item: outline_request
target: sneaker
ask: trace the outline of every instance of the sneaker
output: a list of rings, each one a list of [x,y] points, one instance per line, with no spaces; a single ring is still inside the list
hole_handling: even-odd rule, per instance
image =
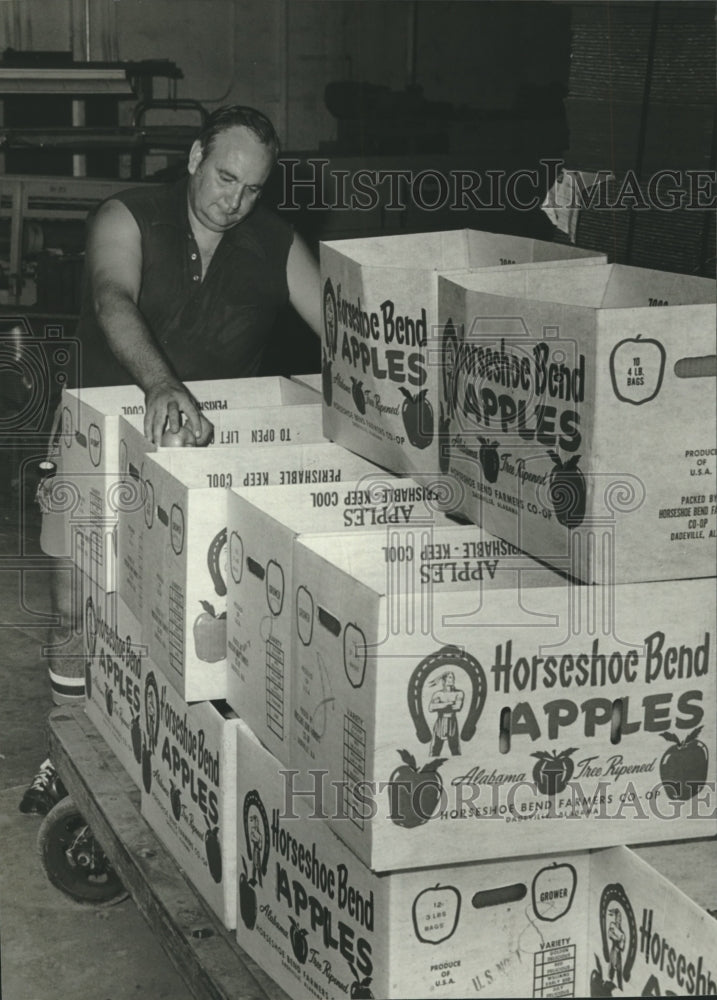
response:
[[[31,814],[46,815],[55,804],[68,795],[67,791],[51,761],[47,758],[42,764],[39,771],[26,791],[19,805],[19,809],[22,813]]]

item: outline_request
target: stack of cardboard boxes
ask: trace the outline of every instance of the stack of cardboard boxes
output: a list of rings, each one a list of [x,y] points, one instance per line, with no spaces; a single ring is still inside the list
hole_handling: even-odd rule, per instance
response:
[[[74,546],[114,562],[113,577],[100,577],[85,561],[88,711],[142,789],[142,811],[242,946],[294,997],[561,996],[717,992],[716,929],[708,915],[622,845],[714,836],[717,685],[714,656],[714,345],[714,282],[606,265],[583,252],[479,232],[338,242],[322,248],[325,331],[321,393],[273,379],[193,392],[215,404],[216,443],[208,449],[151,449],[136,417],[117,417],[121,407],[142,405],[125,389],[112,414],[95,418],[116,463],[104,471],[119,528],[95,501],[72,527],[92,524],[106,543]]]

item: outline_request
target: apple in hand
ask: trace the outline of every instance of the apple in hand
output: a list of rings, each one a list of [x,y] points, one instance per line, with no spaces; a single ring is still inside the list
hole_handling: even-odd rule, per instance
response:
[[[435,812],[443,793],[443,782],[438,770],[447,758],[434,758],[418,770],[415,758],[406,750],[397,751],[403,762],[391,774],[387,788],[389,799],[391,820],[397,825],[407,828],[413,828],[426,823]]]
[[[240,875],[239,880],[239,896],[240,912],[243,921],[248,930],[252,930],[255,926],[257,914],[257,902],[256,893],[249,880],[246,862],[242,855],[242,864],[243,870]]]
[[[682,741],[674,734],[669,732],[659,734],[667,741],[674,744],[664,752],[660,762],[660,775],[667,797],[672,800],[687,801],[693,798],[706,782],[708,773],[709,754],[706,745],[697,738],[703,727],[701,726],[687,735]]]
[[[177,432],[173,432],[168,427],[163,432],[160,443],[162,447],[196,447],[196,439],[192,430],[188,423],[184,423]]]

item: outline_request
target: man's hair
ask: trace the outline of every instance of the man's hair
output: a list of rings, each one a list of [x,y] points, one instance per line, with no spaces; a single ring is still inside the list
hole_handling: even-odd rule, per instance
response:
[[[244,126],[255,135],[257,139],[271,151],[275,160],[278,156],[280,146],[278,137],[271,121],[261,112],[251,107],[238,105],[220,107],[211,113],[196,139],[201,145],[203,160],[211,152],[216,136],[225,131],[237,126]]]

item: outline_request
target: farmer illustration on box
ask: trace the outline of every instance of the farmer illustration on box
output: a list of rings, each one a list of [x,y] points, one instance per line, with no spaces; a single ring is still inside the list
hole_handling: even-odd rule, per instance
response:
[[[618,988],[622,990],[622,953],[625,946],[626,936],[621,924],[621,912],[616,906],[608,910],[612,918],[608,924],[607,931],[607,936],[610,943],[609,956],[610,963],[608,973],[608,979],[616,984]]]
[[[254,885],[258,882],[259,886],[262,886],[262,862],[263,836],[259,824],[258,817],[252,813],[249,819],[249,837],[251,849],[251,857],[252,867],[250,883]]]
[[[439,756],[446,741],[452,755],[461,755],[457,714],[463,706],[464,700],[464,691],[456,688],[454,671],[444,671],[436,680],[430,682],[431,687],[441,681],[442,687],[432,695],[427,711],[438,713],[432,730],[431,756]]]

